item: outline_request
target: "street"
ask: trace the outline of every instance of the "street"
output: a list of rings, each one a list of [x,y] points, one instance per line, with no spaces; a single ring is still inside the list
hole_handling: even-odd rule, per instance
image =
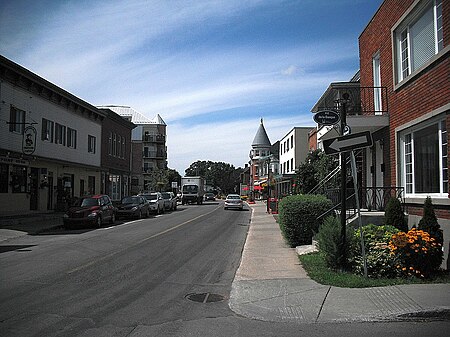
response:
[[[251,217],[251,211],[247,205],[243,211],[225,210],[221,201],[180,207],[176,211],[159,216],[135,221],[118,221],[115,225],[94,230],[84,229],[66,231],[61,229],[35,236],[27,235],[0,243],[0,336],[298,336],[349,335],[368,336],[383,335],[411,336],[442,335],[449,326],[448,321],[400,322],[338,324],[304,324],[264,322],[236,315],[227,305],[234,276],[239,264]]]

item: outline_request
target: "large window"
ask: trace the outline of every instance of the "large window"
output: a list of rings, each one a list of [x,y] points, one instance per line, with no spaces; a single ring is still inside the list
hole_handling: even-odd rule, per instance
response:
[[[406,194],[427,194],[448,195],[448,177],[447,154],[447,133],[445,120],[441,120],[430,124],[418,126],[405,131],[400,135],[401,145],[401,178],[406,190]]]
[[[77,138],[77,131],[71,128],[67,128],[67,146],[71,148],[76,148]]]
[[[25,122],[25,111],[18,109],[11,105],[10,112],[9,131],[18,133],[23,134]]]
[[[54,138],[54,122],[46,119],[44,118],[42,118],[42,127],[41,138],[44,142],[45,141],[53,142]]]
[[[8,193],[8,188],[9,172],[9,168],[7,164],[0,164],[0,193]]]
[[[394,31],[396,54],[397,83],[400,82],[422,67],[436,54],[444,48],[443,42],[442,23],[442,0],[428,0],[420,3]]]
[[[91,153],[96,153],[96,137],[92,136],[93,135],[88,135],[88,152]]]
[[[379,51],[373,58],[372,62],[373,64],[373,75],[374,97],[374,106],[375,114],[380,114],[382,110],[382,102],[381,81],[381,73],[380,60],[380,56]]]
[[[66,126],[56,123],[55,126],[55,143],[57,144],[66,145]]]
[[[12,193],[25,193],[27,190],[27,167],[23,166],[14,165],[12,166],[11,177]]]

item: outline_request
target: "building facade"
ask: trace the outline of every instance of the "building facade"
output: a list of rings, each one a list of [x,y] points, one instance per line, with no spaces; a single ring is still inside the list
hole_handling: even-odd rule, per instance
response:
[[[167,125],[159,114],[151,120],[130,107],[126,106],[102,106],[98,108],[106,108],[111,110],[136,125],[132,132],[132,142],[131,146],[132,150],[131,165],[131,180],[130,193],[135,194],[145,191],[152,190],[159,171],[167,169],[167,160],[166,131]]]
[[[3,209],[12,212],[18,212],[31,210],[42,211],[59,209],[64,210],[72,199],[88,193],[99,193],[101,188],[101,159],[102,123],[106,115],[93,106],[69,93],[4,57],[0,56],[0,131],[0,201]]]
[[[389,104],[389,128],[386,133],[387,142],[379,145],[388,149],[388,155],[383,158],[385,165],[385,180],[394,186],[401,186],[404,190],[406,208],[410,226],[418,223],[422,215],[423,202],[427,196],[431,196],[439,222],[444,232],[445,254],[447,258],[450,239],[450,200],[448,179],[449,161],[448,131],[450,127],[450,61],[449,57],[450,45],[450,2],[441,0],[407,0],[403,1],[385,0],[359,37],[361,86],[374,86],[379,85],[386,88],[388,100],[384,101],[380,95],[375,95],[368,100],[368,104],[382,105]]]
[[[101,192],[109,195],[113,201],[118,201],[130,194],[131,176],[131,134],[136,125],[125,119],[109,109],[100,109],[105,115],[102,125],[101,159],[101,166],[102,170],[101,181]]]

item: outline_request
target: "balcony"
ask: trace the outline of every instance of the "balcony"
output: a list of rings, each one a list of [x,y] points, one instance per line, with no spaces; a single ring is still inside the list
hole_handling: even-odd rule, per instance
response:
[[[147,134],[143,136],[143,142],[150,143],[166,144],[165,143],[166,139],[165,135],[149,135]]]
[[[167,155],[168,154],[164,151],[150,151],[146,152],[143,152],[143,158],[146,159],[166,159]]]
[[[375,132],[389,125],[388,104],[388,95],[386,87],[361,87],[358,82],[339,82],[331,84],[319,100],[314,106],[311,111],[315,113],[324,110],[333,110],[339,112],[344,101],[347,113],[346,118],[347,124],[351,129],[353,133],[365,131]],[[321,138],[322,140],[337,137],[339,133],[336,127],[324,127],[328,129]]]

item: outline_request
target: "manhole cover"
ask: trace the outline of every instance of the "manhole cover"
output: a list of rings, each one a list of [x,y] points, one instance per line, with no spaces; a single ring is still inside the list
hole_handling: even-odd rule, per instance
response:
[[[186,298],[191,301],[203,303],[219,302],[224,300],[224,296],[218,294],[210,293],[192,293],[194,294],[190,294],[186,295]]]

